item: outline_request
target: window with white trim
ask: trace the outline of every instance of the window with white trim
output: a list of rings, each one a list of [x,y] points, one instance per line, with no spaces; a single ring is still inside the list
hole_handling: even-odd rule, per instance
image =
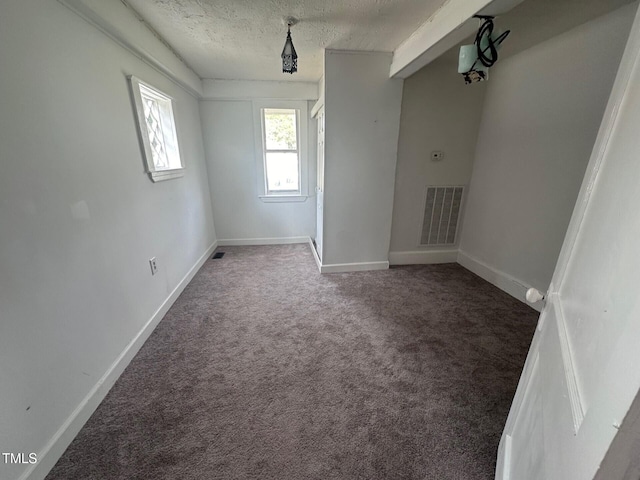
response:
[[[307,102],[281,101],[255,103],[256,125],[256,132],[260,136],[256,140],[256,154],[260,179],[259,196],[264,201],[305,201],[307,193],[307,170],[306,166],[307,126]]]
[[[142,143],[147,171],[154,182],[183,176],[184,165],[181,158],[179,148],[173,109],[173,99],[164,93],[131,75],[130,79],[136,110],[140,139]]]
[[[262,108],[261,112],[263,129],[263,144],[267,195],[290,194],[300,194],[300,162],[298,132],[298,111],[293,109]]]

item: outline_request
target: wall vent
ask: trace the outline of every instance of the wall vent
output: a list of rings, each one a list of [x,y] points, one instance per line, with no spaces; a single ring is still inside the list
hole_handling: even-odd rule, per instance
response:
[[[458,226],[463,195],[464,190],[464,186],[428,186],[426,196],[424,216],[420,241],[420,245],[436,246],[443,245],[452,245],[456,244]]]

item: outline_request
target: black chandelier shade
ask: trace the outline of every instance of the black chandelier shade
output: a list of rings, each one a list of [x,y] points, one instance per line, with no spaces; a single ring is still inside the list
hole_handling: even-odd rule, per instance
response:
[[[287,36],[283,50],[281,55],[282,63],[283,73],[288,73],[292,74],[297,71],[297,59],[298,57],[291,38],[290,25],[289,26]]]

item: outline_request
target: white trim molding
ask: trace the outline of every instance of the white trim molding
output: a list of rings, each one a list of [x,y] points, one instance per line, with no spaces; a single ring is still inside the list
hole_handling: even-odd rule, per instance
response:
[[[260,100],[252,100],[254,123],[254,132],[257,191],[257,196],[265,203],[265,198],[272,197],[276,203],[305,201],[309,194],[308,181],[308,132],[308,102],[303,100]],[[296,110],[297,148],[299,171],[298,183],[299,191],[288,194],[277,192],[269,193],[267,181],[265,157],[267,152],[264,140],[263,111],[270,108],[279,109],[289,109]]]
[[[577,373],[574,362],[574,356],[571,349],[564,312],[558,295],[554,294],[555,298],[550,303],[555,311],[562,361],[564,368],[566,385],[572,413],[574,430],[574,434],[577,434],[584,419],[586,411],[585,404],[578,385]]]
[[[355,263],[333,264],[321,264],[321,273],[334,273],[357,272],[362,271],[385,270],[389,269],[389,261],[381,261],[377,262],[363,262]]]
[[[389,265],[405,265],[428,264],[456,263],[458,258],[458,249],[449,249],[447,250],[434,250],[412,251],[389,252]]]
[[[506,273],[494,268],[461,250],[458,253],[457,263],[510,295],[540,312],[544,305],[543,300],[534,304],[528,303],[525,298],[526,292],[532,286]]]
[[[149,175],[153,182],[157,182],[171,179],[183,177],[184,175],[184,167],[180,168],[171,170],[158,171],[148,172]]]
[[[307,195],[259,195],[260,200],[265,203],[280,203],[299,202],[297,203],[305,202],[309,196]]]
[[[312,108],[310,112],[311,118],[315,118],[322,107],[324,107],[325,99],[325,86],[324,75],[323,75],[317,85],[318,89],[318,96],[317,94],[318,99]]]
[[[120,376],[185,288],[216,249],[218,245],[215,241],[204,253],[182,279],[134,338],[127,345],[111,365],[45,446],[37,455],[38,462],[32,465],[20,476],[18,480],[39,480],[44,478],[53,467],[99,405]]]
[[[322,263],[315,246],[311,237],[309,237],[308,240],[309,245],[315,260],[319,272],[322,273]]]
[[[234,239],[218,239],[218,246],[247,246],[270,245],[299,244],[306,243],[309,241],[309,237],[273,237],[269,238],[256,238]]]
[[[174,99],[155,87],[141,80],[135,76],[128,76],[134,101],[139,138],[142,144],[146,169],[152,181],[157,182],[184,176],[184,162],[179,149],[180,139],[175,121],[174,106]],[[163,167],[162,163],[156,164],[156,160],[153,155],[153,149],[150,142],[151,137],[147,118],[145,114],[143,96],[148,101],[155,101],[162,119],[161,126],[163,148],[166,154],[167,167]]]
[[[341,273],[365,271],[384,270],[388,270],[390,265],[388,261],[368,262],[349,263],[339,264],[323,264],[317,253],[311,237],[307,237],[306,241],[309,245],[314,257],[318,269],[321,274],[330,273]]]
[[[320,110],[320,109],[324,107],[325,99],[324,92],[322,92],[319,99],[316,102],[312,108],[310,112],[310,114],[312,118],[316,118],[317,115]]]

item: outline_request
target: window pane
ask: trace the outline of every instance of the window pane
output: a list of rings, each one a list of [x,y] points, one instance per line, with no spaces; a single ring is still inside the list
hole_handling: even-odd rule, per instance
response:
[[[182,166],[179,154],[175,127],[173,117],[173,113],[170,101],[163,101],[159,102],[162,125],[162,129],[165,142],[165,147],[167,154],[168,163],[167,168],[172,169],[183,167]]]
[[[265,146],[267,150],[297,150],[296,119],[296,109],[264,109]]]
[[[147,132],[151,149],[153,163],[156,170],[165,170],[181,168],[182,165],[179,154],[172,108],[170,99],[162,97],[162,96],[141,85],[140,90],[142,101]]]
[[[266,155],[267,185],[269,191],[299,191],[298,154],[293,152],[291,153],[284,153],[268,152]]]
[[[154,164],[157,169],[168,168],[169,164],[163,132],[160,108],[159,104],[157,100],[143,94],[142,97],[145,119],[147,124],[147,131]]]

